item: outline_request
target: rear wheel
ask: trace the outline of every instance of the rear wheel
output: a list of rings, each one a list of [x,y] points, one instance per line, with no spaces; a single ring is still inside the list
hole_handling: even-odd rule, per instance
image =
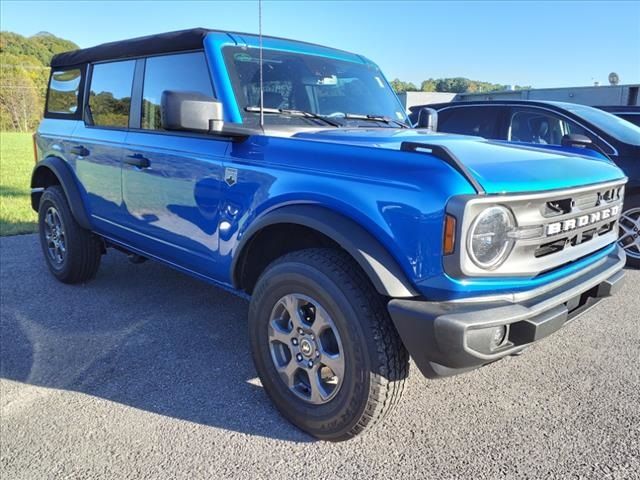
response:
[[[308,249],[289,254],[272,263],[260,277],[252,297],[249,315],[249,332],[254,362],[265,390],[285,417],[301,429],[319,438],[329,440],[346,440],[367,429],[385,417],[399,401],[408,372],[408,355],[390,319],[384,302],[354,261],[345,253],[330,249]]]
[[[619,220],[620,234],[619,243],[625,251],[627,258],[627,264],[640,269],[640,207],[625,210]]]
[[[79,283],[88,281],[94,277],[99,267],[102,251],[101,240],[89,231],[82,228],[75,220],[69,208],[65,194],[60,186],[51,186],[44,191],[40,200],[39,211],[39,232],[41,245],[49,270],[59,280],[65,283]]]

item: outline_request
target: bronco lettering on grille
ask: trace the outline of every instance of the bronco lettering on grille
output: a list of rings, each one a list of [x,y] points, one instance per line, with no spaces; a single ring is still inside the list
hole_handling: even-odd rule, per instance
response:
[[[613,219],[618,215],[620,208],[619,204],[614,206],[573,218],[557,222],[554,222],[546,225],[546,235],[549,236],[571,231],[577,228],[580,228],[597,223],[603,220]]]

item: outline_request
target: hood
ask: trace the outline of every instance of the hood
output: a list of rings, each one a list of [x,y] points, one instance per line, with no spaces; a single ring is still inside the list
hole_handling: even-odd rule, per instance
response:
[[[316,141],[355,145],[366,147],[399,150],[403,141],[418,142],[446,146],[467,168],[487,193],[512,193],[562,189],[616,180],[624,178],[623,172],[611,162],[600,157],[574,153],[575,149],[568,151],[548,150],[485,140],[479,137],[434,133],[422,130],[381,128],[364,129],[360,128],[345,129],[319,130],[298,133],[293,137]],[[405,153],[409,155],[428,155],[423,153]]]

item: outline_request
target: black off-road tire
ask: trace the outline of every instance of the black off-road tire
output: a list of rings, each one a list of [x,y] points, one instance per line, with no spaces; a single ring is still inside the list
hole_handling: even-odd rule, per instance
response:
[[[103,248],[100,238],[78,224],[72,214],[65,195],[61,187],[56,185],[48,187],[42,194],[39,205],[38,218],[40,242],[46,262],[52,274],[61,282],[71,284],[86,282],[94,278],[99,267]],[[49,249],[45,234],[45,225],[47,213],[52,206],[57,213],[63,227],[66,253],[60,262],[56,262],[49,253]]]
[[[384,298],[375,289],[355,261],[344,252],[333,249],[307,249],[288,254],[270,264],[259,278],[252,297],[249,312],[249,335],[254,362],[263,386],[284,417],[301,429],[320,439],[338,441],[349,439],[379,423],[400,400],[409,368],[409,357],[389,316]],[[324,404],[313,405],[295,395],[280,377],[271,356],[267,328],[274,307],[282,297],[291,294],[304,295],[316,299],[332,318],[341,338],[345,356],[345,372],[339,389],[333,398]]]
[[[638,244],[640,232],[639,229],[640,227],[637,223],[640,218],[639,214],[640,210],[640,200],[634,200],[629,201],[629,206],[626,205],[619,222],[620,226],[620,231],[619,235],[621,240],[619,243],[624,248],[627,255],[626,265],[636,269],[640,269],[640,252],[638,248]],[[628,234],[626,237],[626,242],[622,240],[625,233],[635,235],[635,238],[630,238]],[[636,222],[635,231],[632,230],[634,221]],[[629,245],[625,243],[629,241]]]

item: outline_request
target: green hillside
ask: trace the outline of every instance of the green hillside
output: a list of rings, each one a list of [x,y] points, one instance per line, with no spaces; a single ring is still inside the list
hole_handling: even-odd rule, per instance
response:
[[[50,60],[54,54],[79,48],[73,42],[60,38],[46,32],[42,32],[30,37],[26,37],[10,32],[1,31],[0,36],[0,130],[26,132],[33,130],[41,118],[49,73]]]

